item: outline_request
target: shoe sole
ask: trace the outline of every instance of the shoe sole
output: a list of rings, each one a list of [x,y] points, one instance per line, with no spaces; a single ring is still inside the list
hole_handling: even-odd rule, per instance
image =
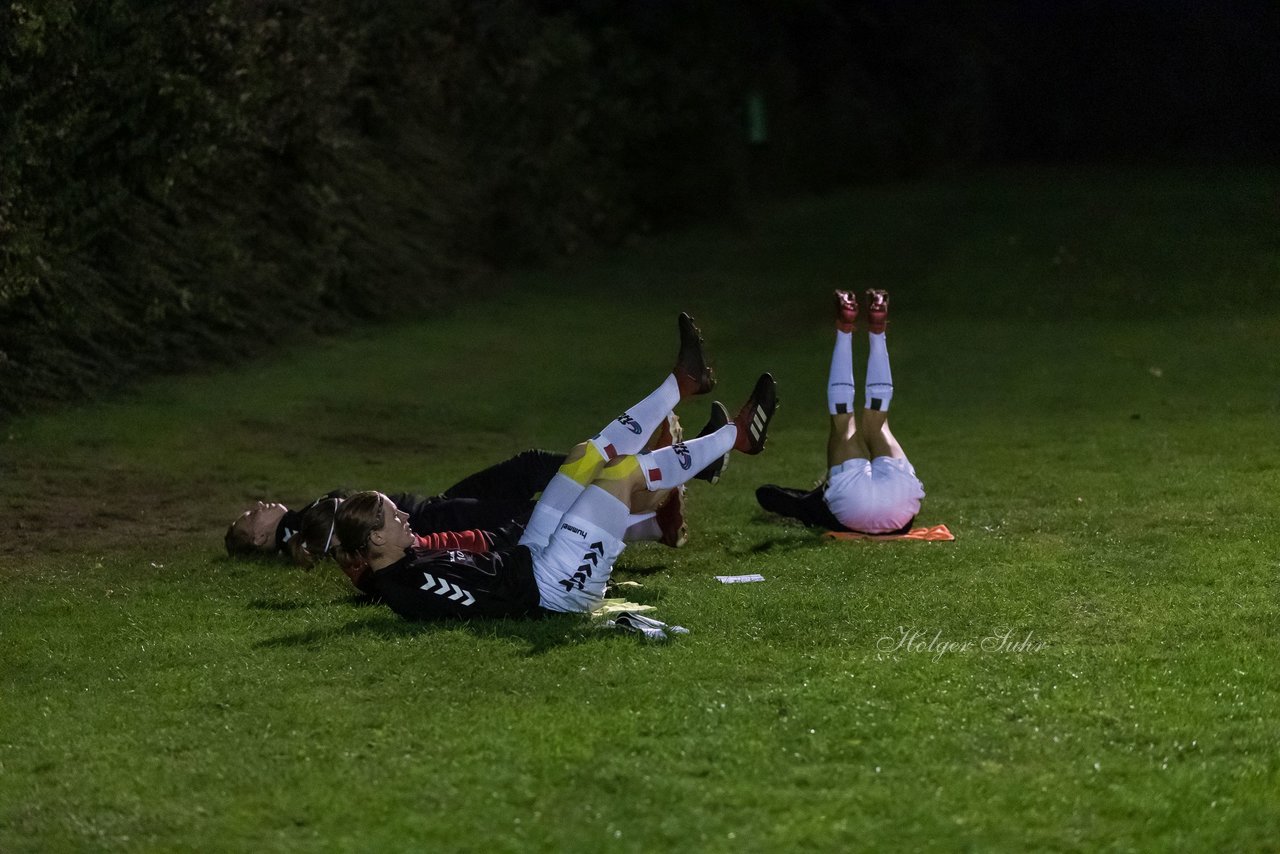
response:
[[[888,323],[889,297],[888,292],[883,290],[869,289],[864,296],[868,305],[866,314],[867,314],[868,331],[874,334],[884,333]],[[884,298],[884,307],[882,311],[875,311],[871,308],[873,297],[878,294],[882,294]]]
[[[858,314],[858,306],[854,292],[834,290],[836,305],[836,323],[842,327],[845,325],[849,326],[851,331],[856,325]],[[841,310],[843,303],[840,298],[841,293],[849,296],[852,313],[852,317],[846,321],[841,314]]]
[[[702,347],[703,341],[700,331],[690,315],[681,312],[678,323],[680,334],[680,348],[677,360],[677,370],[693,388],[692,394],[698,395],[708,393],[714,389],[716,382],[713,370],[707,363]]]

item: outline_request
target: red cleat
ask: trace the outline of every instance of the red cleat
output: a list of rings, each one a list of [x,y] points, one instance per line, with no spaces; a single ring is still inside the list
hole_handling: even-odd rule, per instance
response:
[[[689,535],[688,527],[684,517],[685,486],[681,485],[671,491],[670,495],[656,511],[655,518],[661,531],[660,543],[672,548],[680,548],[687,543]]]
[[[734,420],[738,432],[733,448],[741,453],[753,455],[761,453],[764,449],[767,436],[767,429],[777,407],[776,384],[770,373],[764,373],[759,379],[750,397],[740,410]]]
[[[679,315],[680,347],[673,373],[676,377],[682,399],[697,395],[709,393],[715,386],[716,382],[713,371],[708,364],[703,351],[701,334],[691,317],[686,312]]]
[[[880,334],[884,333],[888,322],[889,296],[886,290],[879,289],[868,289],[865,294],[867,306],[868,331],[873,334]]]
[[[854,294],[850,291],[835,290],[834,294],[836,305],[836,326],[839,331],[847,333],[853,333],[858,313],[858,306]]]

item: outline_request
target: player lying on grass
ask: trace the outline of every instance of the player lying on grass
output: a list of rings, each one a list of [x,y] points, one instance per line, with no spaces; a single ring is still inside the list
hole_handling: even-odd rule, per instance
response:
[[[397,493],[395,497],[398,505],[412,514],[415,528],[420,533],[476,528],[497,529],[521,514],[530,512],[536,496],[564,462],[564,455],[540,450],[528,450],[473,474],[436,496]],[[331,521],[333,501],[347,497],[349,491],[335,489],[299,510],[291,510],[282,503],[260,501],[235,519],[228,528],[224,543],[231,556],[291,554],[295,560],[303,559],[296,536],[309,520],[313,522],[327,510]]]
[[[521,504],[516,514],[510,518],[503,516],[487,503],[481,515],[494,519],[494,524],[471,523],[482,527],[469,529],[466,524],[459,523],[442,530],[420,531],[413,512],[403,509],[402,498],[388,496],[409,518],[410,528],[417,539],[417,547],[483,552],[517,543],[536,505],[532,502]],[[656,542],[674,548],[682,547],[688,539],[688,527],[685,520],[685,485],[668,492],[653,512],[631,514],[623,540],[627,543]],[[335,514],[348,494],[317,503],[303,513],[298,532],[290,539],[290,551],[296,564],[310,569],[321,558],[333,556],[338,546],[335,531]],[[679,423],[672,414],[655,433],[648,446],[650,450],[671,445],[680,435]],[[358,562],[339,565],[357,589],[367,594],[372,592],[367,568]],[[728,416],[722,405],[716,403],[703,436],[728,422]],[[460,502],[455,499],[447,503],[456,505]]]
[[[481,553],[419,548],[405,516],[387,496],[377,492],[363,492],[344,501],[336,516],[340,563],[368,567],[374,592],[397,613],[409,619],[528,616],[544,612],[589,612],[600,604],[631,514],[653,510],[667,493],[695,477],[714,481],[731,450],[754,455],[764,449],[767,428],[777,402],[772,377],[765,373],[735,419],[703,437],[644,452],[646,439],[678,401],[710,392],[715,384],[691,320],[681,315],[682,344],[676,368],[653,393],[621,415],[590,440],[574,447],[543,493],[518,544]]]
[[[892,534],[908,532],[926,493],[904,451],[888,427],[888,410],[894,391],[885,335],[889,303],[887,291],[873,289],[866,292],[869,347],[861,424],[857,420],[854,406],[855,390],[852,363],[852,339],[859,308],[852,292],[836,291],[836,340],[831,362],[828,387],[830,426],[827,452],[828,476],[823,483],[810,491],[764,484],[756,492],[757,500],[765,510],[796,519],[809,526],[871,534]]]
[[[565,461],[565,455],[531,449],[472,475],[435,497],[403,492],[391,494],[392,501],[408,515],[412,531],[425,538],[431,535],[477,529],[488,531],[500,540],[502,530],[525,524],[535,505],[535,497]],[[282,504],[258,502],[256,507],[242,513],[230,526],[224,542],[231,556],[274,554],[287,554],[294,564],[307,568],[331,554],[337,543],[332,532],[335,510],[354,490],[337,489],[294,512]],[[634,514],[628,527],[626,542],[655,541],[674,548],[685,544],[689,533],[684,521],[684,489],[673,494],[655,513]],[[671,444],[681,438],[680,423],[673,413],[661,424],[650,443],[651,449]],[[703,430],[708,433],[728,420],[721,406]]]

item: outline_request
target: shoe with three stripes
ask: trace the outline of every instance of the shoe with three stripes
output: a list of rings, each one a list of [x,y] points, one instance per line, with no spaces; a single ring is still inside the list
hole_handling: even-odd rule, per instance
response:
[[[759,378],[751,395],[735,417],[734,422],[739,431],[733,449],[745,454],[758,454],[764,450],[768,426],[777,407],[776,382],[770,373],[765,373]]]

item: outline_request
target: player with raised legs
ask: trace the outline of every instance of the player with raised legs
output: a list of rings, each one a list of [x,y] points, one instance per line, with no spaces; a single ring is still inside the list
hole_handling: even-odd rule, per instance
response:
[[[861,424],[854,409],[855,387],[852,360],[852,341],[859,308],[853,292],[836,290],[836,338],[831,361],[827,393],[830,427],[827,449],[828,478],[811,491],[765,484],[756,490],[757,501],[765,510],[796,519],[812,527],[869,534],[900,534],[909,531],[926,493],[902,447],[889,428],[888,413],[894,390],[886,339],[889,297],[885,290],[869,289],[865,294],[869,346]]]
[[[700,336],[690,317],[680,316],[681,347],[674,371],[649,395],[622,414],[592,438],[574,447],[544,490],[518,545],[483,553],[419,548],[403,514],[384,494],[364,492],[347,499],[338,510],[335,524],[342,564],[364,564],[371,574],[373,592],[398,614],[410,619],[529,616],[544,612],[589,612],[600,604],[613,566],[624,547],[623,537],[632,514],[655,511],[671,491],[696,478],[713,481],[723,469],[725,455],[734,450],[747,454],[761,453],[776,405],[776,391],[771,375],[761,375],[752,394],[733,420],[696,439],[646,451],[648,438],[681,399],[709,393],[716,383],[703,355]]]

